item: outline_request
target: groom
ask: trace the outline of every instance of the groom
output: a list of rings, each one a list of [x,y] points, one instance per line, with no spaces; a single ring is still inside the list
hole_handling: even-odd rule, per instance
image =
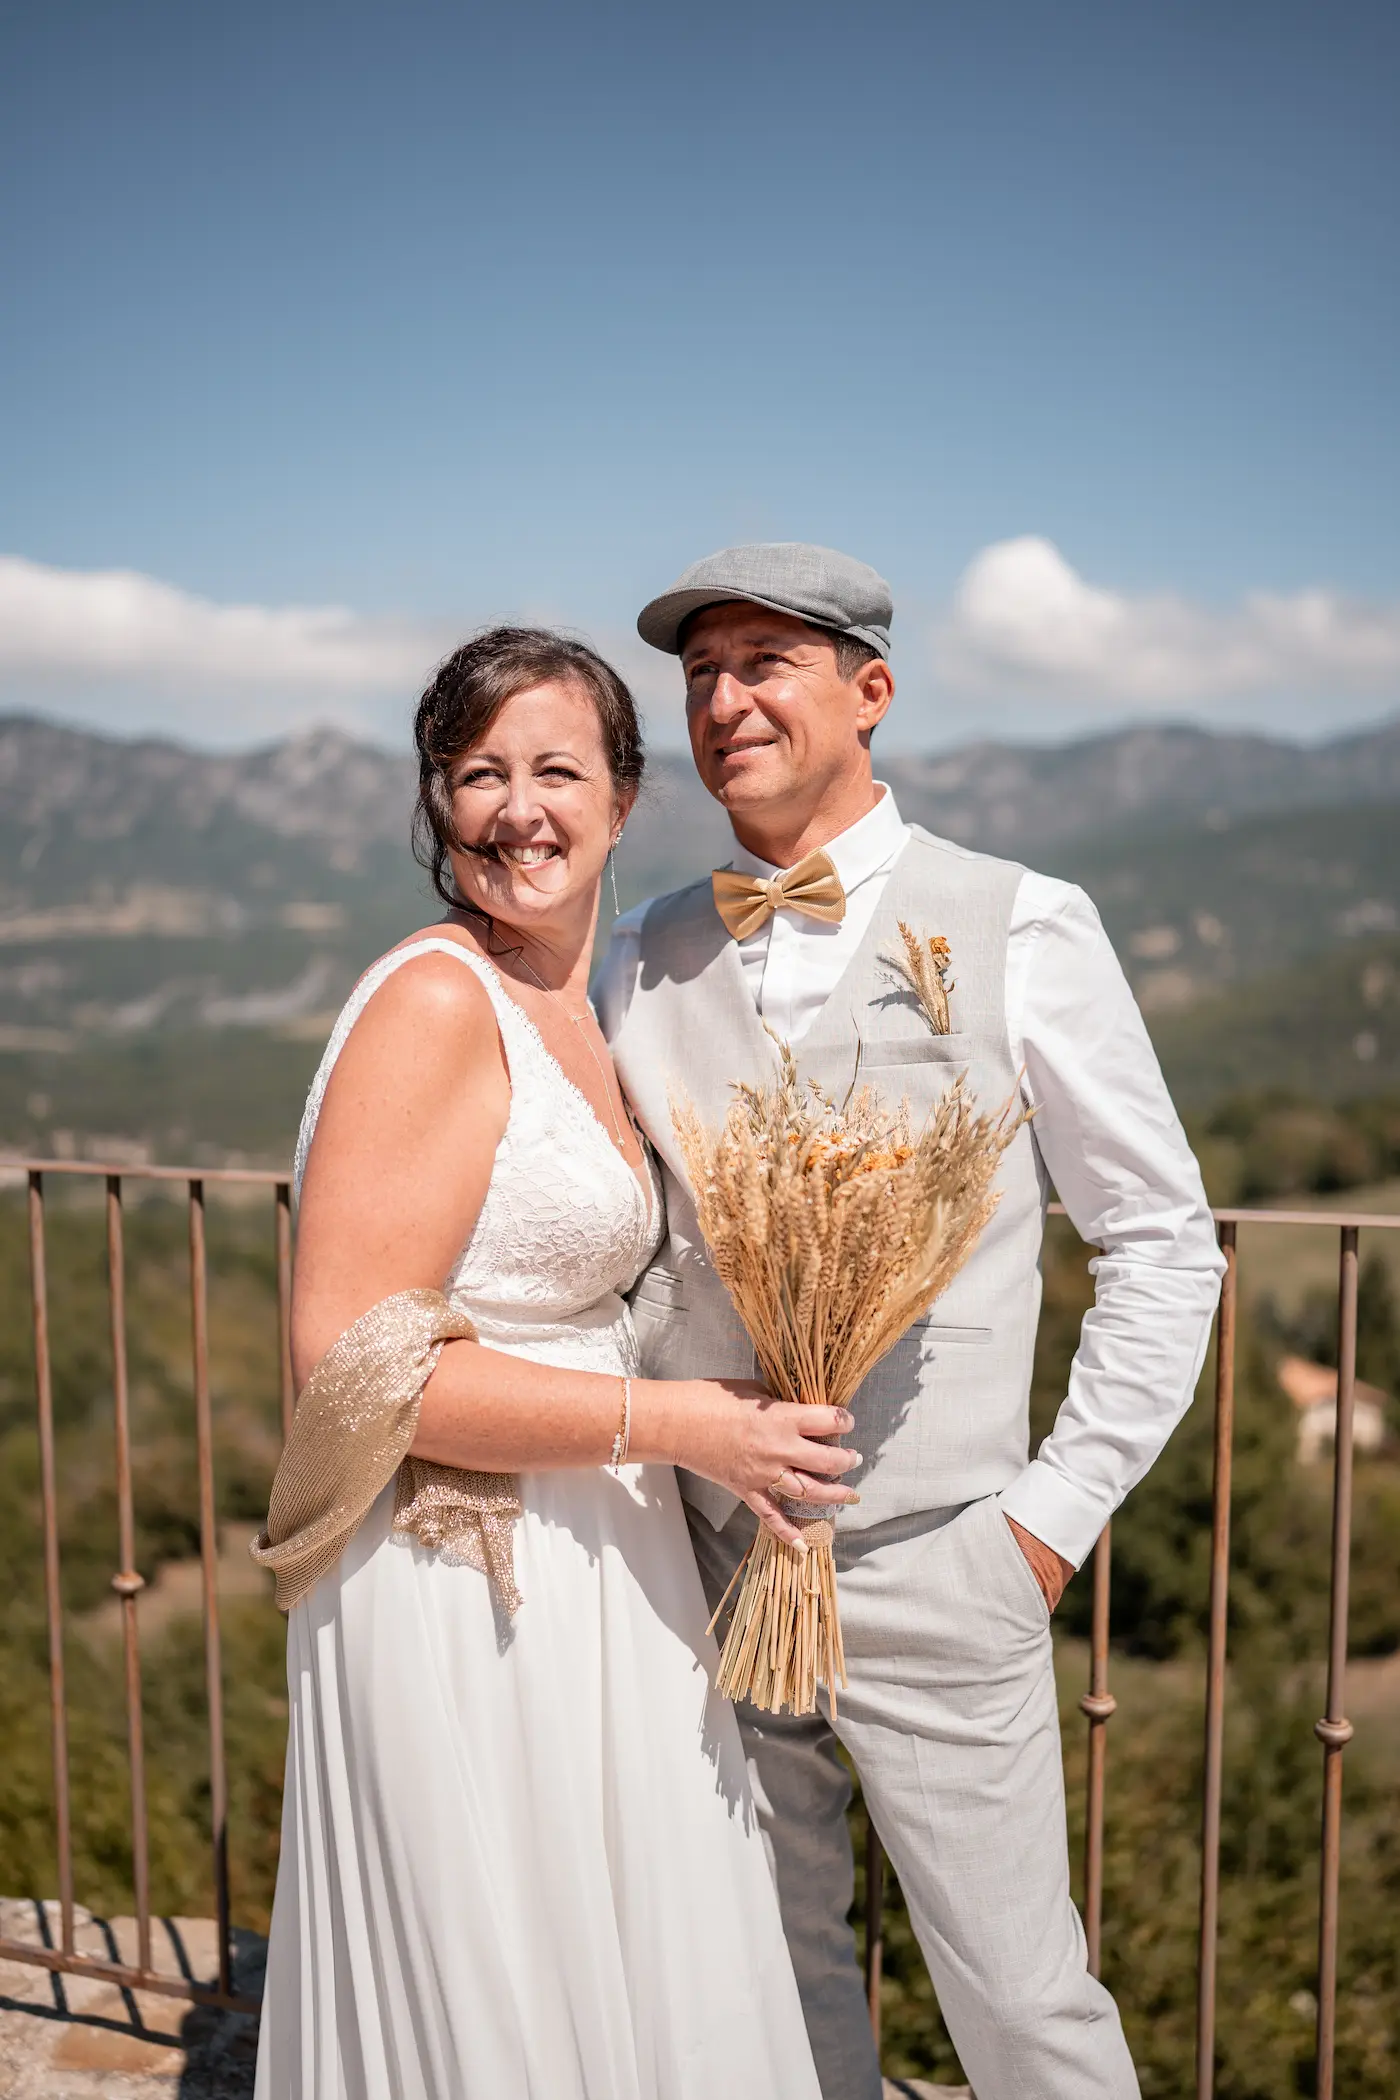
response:
[[[738,1712],[825,2100],[878,2100],[881,2084],[848,1923],[852,1886],[843,1744],[896,1870],[949,2030],[980,2100],[1128,2100],[1139,2091],[1113,1999],[1087,1972],[1084,1936],[1071,1900],[1049,1618],[1068,1578],[1188,1406],[1203,1358],[1222,1267],[1203,1189],[1133,999],[1089,900],[1078,890],[907,826],[871,767],[871,737],[892,703],[889,588],[869,566],[817,546],[736,546],[694,564],[638,618],[644,640],[681,658],[691,747],[701,780],[730,816],[736,849],[725,881],[693,883],[618,921],[599,1000],[620,1076],[665,1169],[669,1234],[633,1301],[648,1376],[753,1376],[753,1352],[706,1257],[669,1117],[671,1092],[686,1091],[708,1122],[723,1119],[733,1082],[772,1074],[772,1033],[793,1044],[802,1072],[840,1098],[856,1069],[920,1120],[960,1071],[985,1109],[1017,1093],[1036,1110],[1003,1159],[995,1217],[949,1291],[882,1362],[854,1401],[861,1502],[838,1512],[836,1552],[849,1686],[834,1717]],[[1096,1291],[1052,1435],[1028,1458],[1027,1402],[1039,1305],[1043,1210],[1052,1185],[1095,1255]],[[712,1483],[682,1475],[692,1536],[710,1602],[717,1602],[753,1536],[754,1516]],[[902,919],[951,945],[950,1033],[936,1036],[882,961]]]

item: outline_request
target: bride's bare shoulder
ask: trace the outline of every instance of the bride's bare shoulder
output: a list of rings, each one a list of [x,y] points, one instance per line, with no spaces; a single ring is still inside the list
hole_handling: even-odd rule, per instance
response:
[[[479,975],[445,945],[405,956],[406,942],[380,961],[401,957],[393,969],[382,971],[350,1027],[330,1070],[310,1141],[302,1190],[303,1232],[335,1231],[339,1216],[364,1224],[365,1191],[372,1191],[379,1231],[405,1207],[420,1224],[436,1204],[450,1215],[445,1229],[455,1248],[461,1245],[484,1196],[497,1143],[509,1117],[510,1082],[491,1000]]]
[[[357,1048],[358,1062],[402,1050],[407,1039],[412,1042],[415,1063],[434,1058],[434,1047],[451,1062],[471,1061],[496,1045],[497,1031],[491,999],[479,971],[481,958],[471,945],[436,926],[410,936],[379,960],[394,963],[373,991],[348,1038],[342,1056]]]

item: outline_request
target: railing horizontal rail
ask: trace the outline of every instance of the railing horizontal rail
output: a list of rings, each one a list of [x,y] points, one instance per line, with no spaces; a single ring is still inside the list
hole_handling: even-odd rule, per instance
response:
[[[1212,1215],[1217,1224],[1239,1224],[1325,1228],[1335,1230],[1347,1227],[1355,1228],[1400,1229],[1400,1214],[1391,1214],[1341,1210],[1283,1210],[1229,1207],[1213,1207]],[[1051,1215],[1063,1217],[1069,1215],[1062,1204],[1053,1203],[1048,1207]]]
[[[241,1183],[268,1186],[291,1183],[291,1168],[198,1168],[147,1164],[0,1156],[0,1174],[21,1177],[34,1173],[105,1178],[143,1179],[186,1184],[195,1179],[210,1183]],[[1211,1211],[1216,1222],[1300,1227],[1400,1229],[1400,1214],[1341,1209],[1305,1210],[1218,1206]],[[1067,1217],[1064,1206],[1056,1201],[1049,1206],[1049,1215]]]
[[[0,1938],[0,1957],[209,2005],[252,2010],[253,2002],[233,1991],[221,1673],[205,1220],[206,1185],[259,1186],[272,1196],[277,1312],[278,1407],[285,1435],[294,1405],[290,1352],[292,1174],[277,1168],[201,1168],[105,1161],[0,1157],[0,1182],[27,1180],[45,1594],[48,1612],[54,1806],[61,1930],[58,1948]],[[184,1188],[189,1220],[191,1386],[199,1484],[199,1520],[210,1755],[210,1830],[219,1944],[217,1984],[161,1974],[151,1969],[138,1624],[144,1580],[134,1564],[131,1445],[126,1366],[126,1287],[122,1185],[141,1181]],[[109,1336],[112,1364],[120,1566],[111,1580],[120,1601],[126,1669],[133,1879],[139,1944],[136,1965],[102,1960],[74,1949],[72,1833],[45,1229],[45,1180],[54,1175],[103,1183],[106,1201]],[[1215,1992],[1230,1540],[1230,1496],[1240,1226],[1324,1229],[1339,1235],[1338,1360],[1326,1714],[1316,1725],[1324,1762],[1317,2001],[1317,2095],[1334,2096],[1343,1751],[1354,1734],[1344,1709],[1351,1524],[1351,1428],[1354,1420],[1359,1238],[1362,1231],[1400,1231],[1400,1216],[1346,1208],[1291,1210],[1228,1206],[1213,1211],[1227,1266],[1217,1327],[1210,1609],[1207,1652],[1196,2056],[1196,2100],[1211,2100],[1215,2078]],[[1089,1686],[1080,1702],[1089,1730],[1085,1848],[1085,1922],[1091,1968],[1098,1972],[1104,1930],[1103,1877],[1108,1725],[1117,1705],[1108,1687],[1111,1564],[1107,1526],[1094,1555]],[[879,2035],[883,1957],[884,1853],[872,1823],[867,1830],[865,1916],[866,1982],[872,2025]]]
[[[188,1978],[103,1959],[77,1952],[42,1947],[0,1936],[0,1958],[43,1968],[55,1973],[72,1974],[122,1987],[231,2010],[256,2013],[260,2008],[258,1999]]]
[[[10,1174],[17,1177],[34,1173],[105,1178],[141,1179],[188,1184],[193,1180],[222,1183],[251,1183],[265,1186],[289,1182],[292,1178],[289,1169],[233,1168],[212,1169],[112,1162],[22,1158],[0,1155],[0,1175]]]

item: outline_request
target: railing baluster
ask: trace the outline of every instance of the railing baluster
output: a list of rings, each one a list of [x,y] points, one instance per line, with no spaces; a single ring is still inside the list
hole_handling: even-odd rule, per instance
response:
[[[130,1420],[125,1311],[125,1266],[121,1176],[113,1174],[106,1176],[106,1208],[109,1304],[116,1445],[116,1474],[120,1565],[110,1584],[121,1600],[125,1668],[128,1747],[130,1771],[133,1878],[138,1944],[138,1966],[144,1970],[151,1968],[148,1831],[147,1827],[141,1675],[136,1600],[145,1580],[135,1568],[135,1537],[130,1440]]]
[[[883,1958],[883,1920],[885,1873],[885,1853],[867,1805],[866,1814],[865,1898],[865,1984],[869,2014],[877,2058],[881,2042],[881,1993]]]
[[[1348,1636],[1349,1578],[1352,1512],[1353,1432],[1357,1335],[1359,1232],[1356,1226],[1343,1226],[1340,1237],[1338,1349],[1328,1671],[1326,1715],[1314,1727],[1324,1747],[1317,2010],[1317,2100],[1334,2100],[1343,1752],[1355,1732],[1344,1711]]]
[[[42,1172],[28,1173],[28,1210],[32,1316],[40,1464],[45,1597],[48,1629],[53,1790],[62,1951],[68,1955],[74,1950],[74,1900],[66,1691],[50,1341],[48,1314],[44,1190]]]
[[[1237,1231],[1234,1221],[1222,1221],[1218,1233],[1226,1264],[1217,1325],[1211,1561],[1205,1723],[1204,1786],[1197,2006],[1196,2100],[1211,2100],[1214,2093],[1220,1849],[1234,1402],[1237,1295]]]
[[[189,1184],[189,1231],[193,1378],[196,1423],[207,1708],[210,1752],[211,1829],[217,1928],[220,1991],[231,1991],[230,1908],[228,1861],[227,1797],[218,1587],[218,1544],[213,1465],[213,1437],[208,1361],[206,1217],[203,1181],[192,1178]]]
[[[1085,1922],[1089,1972],[1097,1978],[1101,1968],[1103,1863],[1106,1778],[1107,1724],[1118,1704],[1108,1688],[1111,1558],[1111,1525],[1105,1525],[1094,1550],[1090,1679],[1089,1691],[1078,1702],[1089,1724],[1085,1850]]]
[[[284,1440],[290,1435],[295,1403],[291,1353],[291,1284],[292,1270],[291,1185],[286,1182],[277,1182],[275,1193],[279,1368],[279,1383],[282,1427]]]

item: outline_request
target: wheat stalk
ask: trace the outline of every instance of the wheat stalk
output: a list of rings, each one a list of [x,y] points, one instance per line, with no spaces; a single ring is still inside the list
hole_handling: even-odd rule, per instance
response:
[[[880,958],[913,989],[934,1033],[942,1036],[951,1033],[949,993],[957,987],[949,981],[952,953],[945,937],[918,935],[905,921],[898,921],[903,952],[889,951]]]
[[[708,1130],[689,1100],[672,1100],[673,1119],[711,1260],[749,1334],[766,1384],[779,1399],[846,1406],[874,1365],[953,1280],[997,1204],[993,1183],[1002,1154],[1025,1118],[1008,1103],[998,1116],[980,1115],[960,1078],[944,1095],[917,1136],[911,1134],[906,1105],[891,1113],[871,1086],[854,1087],[840,1107],[800,1077],[791,1051],[781,1043],[778,1077],[772,1086],[739,1085],[721,1128]],[[813,1711],[817,1684],[845,1684],[829,1522],[805,1525],[806,1554],[761,1530],[743,1570],[742,1587],[721,1657],[720,1688],[770,1710]],[[931,942],[929,968],[942,988]],[[912,956],[917,944],[902,926]]]

